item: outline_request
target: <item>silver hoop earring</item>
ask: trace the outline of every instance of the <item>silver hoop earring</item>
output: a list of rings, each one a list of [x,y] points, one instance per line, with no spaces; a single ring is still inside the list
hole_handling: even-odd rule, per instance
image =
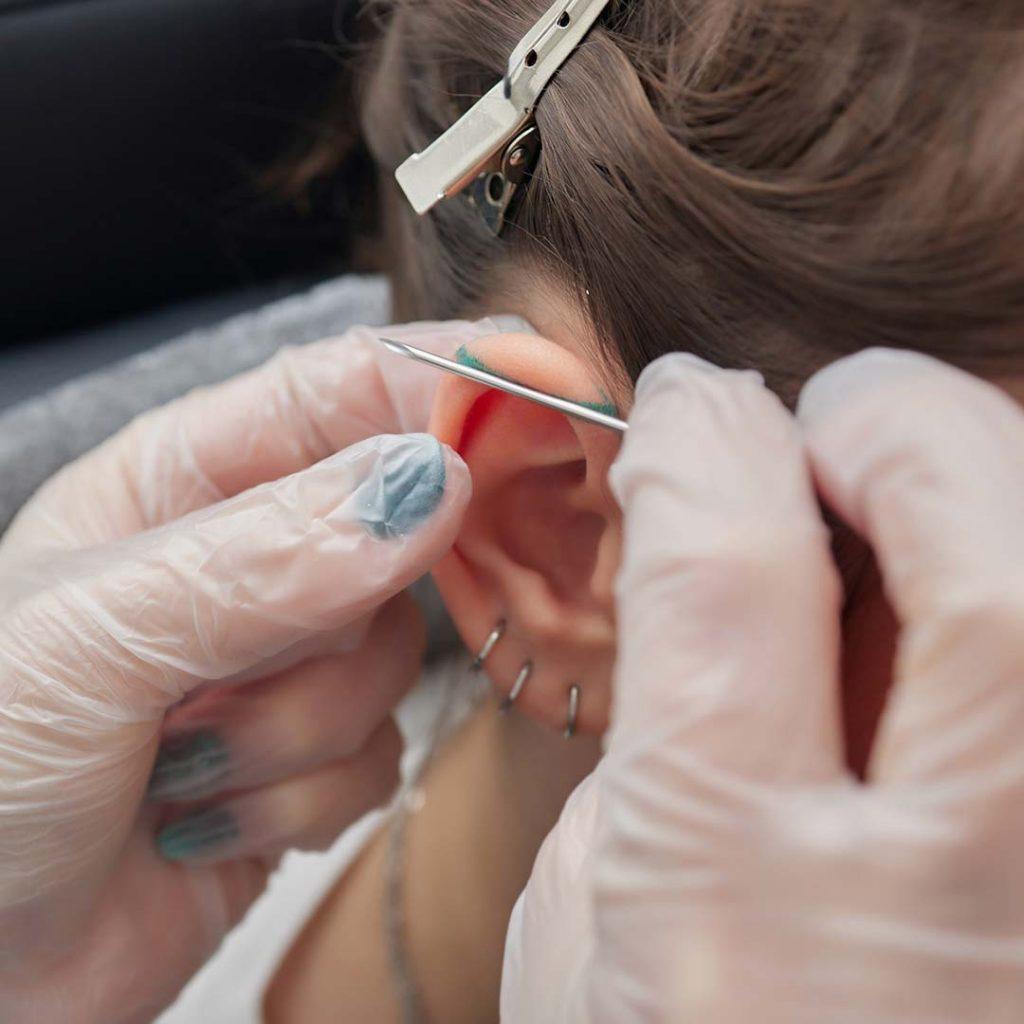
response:
[[[508,711],[520,696],[533,670],[533,662],[527,661],[522,666],[517,676],[509,693],[501,702],[500,709],[503,713]]]
[[[568,710],[565,730],[564,735],[566,739],[571,739],[575,734],[577,727],[579,708],[581,693],[581,688],[578,684],[574,684],[569,688],[568,699]]]
[[[471,664],[470,671],[477,672],[481,670],[486,660],[490,656],[498,642],[503,638],[507,625],[506,620],[502,619],[496,625],[486,639],[479,652]]]

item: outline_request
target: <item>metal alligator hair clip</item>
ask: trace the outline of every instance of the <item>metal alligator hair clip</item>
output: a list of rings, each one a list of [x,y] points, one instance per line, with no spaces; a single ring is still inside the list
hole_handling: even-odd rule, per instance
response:
[[[471,198],[494,233],[499,235],[516,192],[534,165],[541,144],[532,118],[537,102],[555,74],[578,47],[611,0],[557,0],[516,47],[509,60],[506,75],[457,122],[425,150],[410,157],[397,169],[395,178],[418,215],[427,214],[438,202],[471,188]]]

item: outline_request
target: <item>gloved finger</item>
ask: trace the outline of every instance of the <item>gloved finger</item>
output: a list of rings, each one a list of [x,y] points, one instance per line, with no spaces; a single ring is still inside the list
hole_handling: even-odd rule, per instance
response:
[[[80,1021],[152,1021],[179,996],[182,979],[193,977],[215,952],[233,926],[239,922],[266,886],[268,869],[259,859],[244,859],[187,870],[161,859],[153,843],[152,832],[138,828],[128,838],[117,870],[120,887],[110,901],[93,908],[96,924],[80,941],[88,943],[90,957],[63,957],[53,962],[67,964],[54,984],[42,986],[23,972],[6,970],[0,998],[5,1024],[16,1021],[20,1024]],[[159,967],[159,974],[148,972],[140,959],[140,949]],[[124,965],[124,969],[97,971],[97,965]]]
[[[426,630],[414,601],[401,594],[379,612],[362,646],[352,653],[314,659],[259,682],[233,688],[225,694],[215,694],[209,707],[170,716],[148,790],[151,799],[182,801],[199,799],[230,790],[251,789],[308,772],[322,765],[355,755],[419,677]]]
[[[635,757],[641,749],[669,750],[677,773],[645,791],[641,799],[648,809],[662,799],[675,811],[681,784],[693,783],[695,793],[720,775],[754,782],[830,777],[841,770],[837,701],[840,588],[794,419],[754,374],[720,371],[684,355],[660,358],[641,375],[627,439],[610,479],[625,514],[623,563],[618,581],[619,657],[616,672],[616,708],[609,757]]]
[[[158,717],[201,681],[230,679],[316,635],[335,636],[421,576],[450,548],[469,497],[469,474],[460,458],[428,435],[372,438],[295,476],[254,490],[163,528],[108,547],[67,557],[58,578],[9,613],[0,657],[11,659],[11,678],[18,679],[17,664],[46,664],[48,678],[61,680],[59,688],[26,678],[24,696],[36,714],[51,713],[60,722],[87,710],[89,722]],[[88,668],[84,672],[79,654],[88,650]]]
[[[874,350],[838,362],[815,376],[804,389],[798,410],[824,498],[874,546],[889,596],[904,628],[898,650],[896,681],[875,747],[872,770],[876,777],[918,782],[941,782],[957,771],[977,780],[980,767],[1000,765],[1006,782],[1018,787],[1024,776],[1024,692],[1020,685],[1024,656],[1021,628],[1024,610],[1024,411],[997,388],[930,358],[910,353]]]
[[[529,881],[513,910],[507,932],[502,973],[500,1018],[503,1024],[584,1024],[587,1020],[584,998],[595,937],[591,882],[592,861],[597,849],[601,765],[570,794],[556,825],[539,849]]]
[[[373,339],[383,334],[449,355],[472,338],[523,326],[517,318],[494,318],[472,323],[463,321],[417,324],[379,329],[356,327],[340,337],[282,351],[266,365],[216,387],[196,391],[138,419],[113,438],[59,473],[32,502],[32,516],[10,527],[18,550],[97,545],[159,525],[269,481],[294,473],[370,436],[426,431],[439,376],[436,371],[389,353]]]
[[[398,784],[402,741],[397,727],[391,718],[375,731],[357,756],[325,765],[312,772],[189,811],[167,824],[158,832],[157,847],[165,859],[206,864],[246,857],[273,858],[290,849],[326,849],[343,830],[367,812],[386,801]]]

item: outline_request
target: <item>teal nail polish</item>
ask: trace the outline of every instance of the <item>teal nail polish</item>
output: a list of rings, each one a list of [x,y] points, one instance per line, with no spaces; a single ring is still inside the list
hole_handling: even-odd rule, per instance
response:
[[[402,537],[412,532],[433,514],[443,498],[446,481],[446,471],[442,445],[433,437],[426,434],[413,434],[404,439],[405,443],[391,449],[385,454],[382,478],[374,481],[362,503],[361,520],[368,532],[381,539]]]
[[[500,373],[473,354],[463,345],[457,350],[456,361],[465,366],[492,374],[507,380],[511,380],[508,375]],[[608,415],[617,417],[619,413],[618,407],[602,391],[600,401],[585,401],[573,398],[568,399],[581,406]],[[513,383],[523,383],[518,380]],[[565,398],[568,396],[555,396]]]
[[[159,851],[167,860],[178,861],[203,856],[238,837],[240,832],[236,819],[230,812],[222,808],[212,808],[186,817],[167,826],[159,832],[156,840]]]
[[[152,798],[193,797],[209,792],[229,771],[230,753],[223,739],[214,730],[204,729],[168,738],[161,745],[150,780],[148,794]]]

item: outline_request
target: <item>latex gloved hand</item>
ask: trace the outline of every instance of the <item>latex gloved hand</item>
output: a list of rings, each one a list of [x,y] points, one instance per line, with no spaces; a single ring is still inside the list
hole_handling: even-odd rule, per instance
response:
[[[509,928],[502,998],[503,1022],[717,1022],[869,1022],[873,1024],[1019,1021],[1024,1010],[1024,519],[1024,413],[997,389],[924,357],[876,351],[841,361],[807,385],[796,422],[754,376],[708,370],[679,355],[659,360],[641,377],[628,438],[611,480],[625,512],[625,549],[618,590],[620,639],[614,720],[605,760],[573,798],[543,849]],[[864,783],[844,768],[838,709],[841,592],[811,482],[814,476],[828,504],[872,544],[901,627],[895,682]]]
[[[417,675],[424,630],[400,591],[447,552],[471,491],[467,470],[459,458],[426,435],[382,436],[424,430],[439,375],[382,350],[365,328],[344,337],[285,352],[257,371],[149,414],[54,478],[23,511],[0,545],[0,1019],[6,1022],[118,1022],[151,1019],[205,960],[264,885],[267,864],[288,846],[323,846],[356,817],[387,797],[396,781],[400,742],[389,712]],[[390,333],[449,355],[462,342],[501,328],[486,321],[388,329]],[[151,793],[177,805],[161,808],[145,796],[167,712],[173,708]],[[211,684],[246,681],[229,700]]]

